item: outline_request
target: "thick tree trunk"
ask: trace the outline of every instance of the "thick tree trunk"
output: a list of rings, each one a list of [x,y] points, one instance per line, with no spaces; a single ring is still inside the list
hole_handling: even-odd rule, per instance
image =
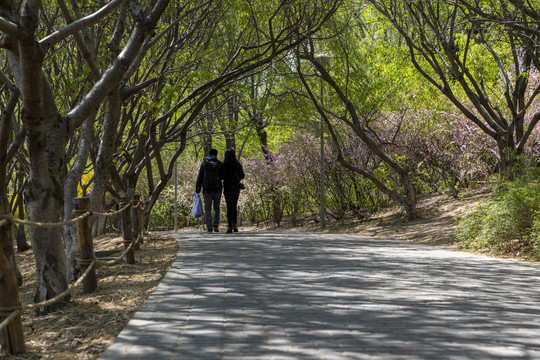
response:
[[[23,280],[22,275],[16,261],[14,261],[14,265],[16,274],[17,281],[17,285],[20,286],[23,284]],[[13,225],[11,229],[11,234],[12,238],[17,239],[17,243],[18,242],[19,234],[19,228],[15,225]],[[28,244],[26,244],[28,246],[28,250],[29,248]],[[24,232],[24,227],[23,230]]]
[[[14,308],[20,306],[20,304],[16,272],[16,265],[11,230],[11,226],[4,224],[0,229],[0,288],[2,296],[0,296],[0,308]],[[25,352],[24,335],[20,315],[17,315],[4,329],[0,331],[0,344],[7,354],[11,355]],[[4,215],[9,213],[9,204],[5,195],[0,195],[0,214]],[[6,311],[0,314],[0,321],[3,321],[9,315],[5,315]]]
[[[61,227],[29,227],[29,232],[35,259],[37,283],[34,301],[40,302],[54,297],[67,289],[66,267],[64,245],[61,234]],[[59,221],[63,202],[63,193],[58,183],[51,176],[35,180],[31,175],[26,192],[27,208],[29,218],[39,222],[50,223]],[[37,310],[37,314],[43,314],[60,307],[62,303],[56,303],[45,309],[41,308]]]
[[[500,136],[496,138],[499,155],[499,175],[504,178],[509,179],[514,179],[514,164],[517,154],[517,150],[508,143],[504,137],[506,136]]]
[[[58,222],[61,218],[63,203],[63,191],[59,179],[63,166],[65,142],[67,137],[67,132],[58,114],[50,88],[41,71],[42,67],[43,55],[34,41],[19,42],[19,62],[16,56],[10,56],[10,64],[23,97],[23,122],[27,130],[27,137],[28,155],[30,166],[28,184],[25,190],[25,199],[28,218],[34,221],[48,223]],[[36,291],[34,301],[40,302],[54,297],[67,289],[66,268],[64,246],[60,227],[29,227],[29,234],[34,254],[36,266]],[[38,315],[59,307],[61,303],[57,303],[46,309],[42,308],[37,310]]]

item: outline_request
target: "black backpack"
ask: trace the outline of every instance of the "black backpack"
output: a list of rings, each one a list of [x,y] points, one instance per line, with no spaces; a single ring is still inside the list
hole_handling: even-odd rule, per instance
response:
[[[219,174],[219,160],[215,159],[204,159],[204,172],[203,185],[206,190],[217,189],[221,189],[221,182]]]

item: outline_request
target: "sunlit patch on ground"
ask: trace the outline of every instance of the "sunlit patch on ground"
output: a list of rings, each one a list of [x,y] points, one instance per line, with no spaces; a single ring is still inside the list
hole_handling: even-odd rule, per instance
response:
[[[79,289],[75,290],[69,303],[60,310],[42,317],[35,317],[33,313],[27,313],[23,315],[24,334],[28,350],[26,354],[10,357],[1,352],[2,359],[95,359],[100,355],[132,317],[135,312],[156,287],[176,257],[177,241],[165,235],[150,233],[145,237],[145,241],[140,250],[136,251],[136,264],[132,265],[122,263],[111,266],[101,266],[97,268],[98,289],[95,293],[86,295]],[[20,290],[20,296],[22,304],[28,304],[33,301],[35,282],[35,266],[32,252],[16,253],[18,265],[25,281]],[[94,239],[95,251],[104,251],[122,250],[123,245],[121,236],[114,234]]]

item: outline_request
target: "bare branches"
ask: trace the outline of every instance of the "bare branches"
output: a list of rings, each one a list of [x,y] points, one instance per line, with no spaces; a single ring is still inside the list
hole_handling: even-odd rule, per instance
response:
[[[326,83],[330,84],[332,88],[346,108],[349,115],[353,120],[349,121],[342,119],[354,132],[361,140],[381,161],[385,163],[397,173],[401,181],[403,195],[398,191],[391,189],[372,172],[355,165],[350,161],[347,160],[343,152],[340,141],[332,123],[311,89],[309,84],[306,80],[301,68],[301,62],[297,60],[297,71],[301,81],[309,96],[326,124],[334,143],[337,153],[337,161],[347,169],[359,174],[373,183],[378,189],[403,206],[407,213],[409,221],[417,217],[416,208],[416,198],[414,186],[411,179],[410,168],[406,165],[402,165],[391,157],[381,146],[371,139],[361,126],[354,104],[340,88],[340,87],[329,73],[313,54],[307,54],[306,58],[314,65],[321,77]]]
[[[412,62],[419,73],[435,86],[474,124],[498,143],[502,172],[511,168],[513,156],[521,152],[531,133],[530,123],[534,127],[538,118],[538,110],[532,108],[533,100],[540,91],[540,83],[529,76],[535,68],[540,70],[539,52],[540,36],[538,24],[539,14],[532,3],[515,0],[503,2],[494,1],[487,7],[484,2],[463,0],[402,2],[385,0],[369,0],[389,20],[406,41]],[[486,85],[486,80],[493,76],[493,69],[497,69],[501,81]]]
[[[88,114],[98,108],[104,98],[117,86],[132,63],[139,53],[151,29],[148,23],[144,22],[143,24],[138,23],[132,33],[130,38],[125,46],[113,63],[103,74],[101,78],[74,109],[73,109],[66,115],[70,122],[70,133],[79,126]],[[168,0],[163,0],[158,3],[162,6],[156,6],[158,12],[163,10]],[[157,22],[156,14],[151,13],[152,17],[147,17],[153,19]]]
[[[83,30],[83,34],[77,32],[73,34],[74,39],[78,45],[80,50],[92,73],[95,81],[99,79],[101,75],[98,65],[95,59],[95,51],[91,50],[92,44],[89,40],[85,31]],[[65,4],[63,0],[58,0],[58,3],[66,22],[70,24],[74,22],[70,12]],[[82,38],[85,36],[87,37],[86,41]]]
[[[127,0],[113,0],[97,11],[83,18],[77,20],[56,31],[43,39],[39,43],[44,52],[45,51],[53,47],[53,46],[69,36],[97,23],[117,9],[117,8]]]

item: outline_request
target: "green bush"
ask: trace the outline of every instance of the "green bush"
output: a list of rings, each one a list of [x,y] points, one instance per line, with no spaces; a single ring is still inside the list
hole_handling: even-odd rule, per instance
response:
[[[531,233],[531,244],[536,251],[540,253],[540,211],[537,211],[534,216],[532,228]]]
[[[540,184],[529,176],[525,176],[521,179],[511,182],[506,182],[500,185],[496,198],[489,204],[479,206],[472,214],[459,220],[458,224],[457,237],[465,246],[476,249],[487,248],[498,250],[507,242],[513,240],[529,240],[533,247],[540,249],[540,195]]]
[[[163,201],[165,197],[161,197],[156,203],[152,209],[152,215],[149,220],[149,229],[156,229],[160,227],[167,226],[172,223],[172,213],[169,201]]]

